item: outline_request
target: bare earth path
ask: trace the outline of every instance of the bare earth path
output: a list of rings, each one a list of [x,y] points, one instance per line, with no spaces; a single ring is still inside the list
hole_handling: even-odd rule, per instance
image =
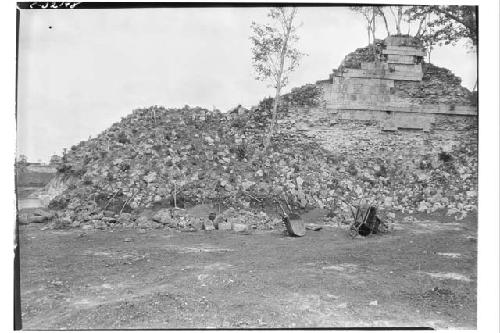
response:
[[[421,218],[419,222],[397,224],[395,230],[387,235],[356,239],[350,239],[342,228],[325,228],[318,232],[309,231],[303,239],[286,237],[278,231],[253,233],[246,235],[218,231],[186,233],[168,230],[151,230],[141,234],[134,230],[86,232],[79,230],[43,230],[40,224],[22,225],[20,231],[21,261],[21,284],[23,329],[192,328],[229,328],[393,326],[414,326],[440,328],[476,328],[476,219],[455,222]]]

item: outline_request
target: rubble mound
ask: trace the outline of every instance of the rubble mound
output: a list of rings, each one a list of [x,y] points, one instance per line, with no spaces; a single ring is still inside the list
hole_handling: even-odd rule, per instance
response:
[[[267,152],[262,152],[270,114],[264,102],[251,110],[239,108],[237,112],[224,113],[197,108],[168,109],[156,106],[136,110],[97,136],[72,147],[64,156],[56,177],[48,186],[57,195],[50,200],[49,208],[59,210],[59,225],[91,225],[98,229],[134,222],[136,226],[199,228],[209,217],[199,219],[181,218],[174,211],[152,220],[141,215],[146,209],[153,212],[174,207],[186,208],[200,204],[210,204],[221,212],[230,207],[240,212],[250,212],[241,221],[272,228],[277,224],[265,218],[258,218],[258,213],[275,207],[277,199],[290,211],[317,208],[329,209],[336,223],[350,219],[350,207],[362,199],[386,210],[433,212],[437,210],[460,215],[476,209],[477,167],[477,146],[472,142],[452,140],[449,149],[428,155],[428,148],[421,152],[412,151],[413,144],[399,138],[391,141],[391,149],[387,151],[387,137],[377,129],[370,129],[361,124],[339,124],[336,133],[344,139],[335,141],[333,150],[321,144],[321,137],[296,130],[294,119],[284,113],[284,108],[279,116],[279,127]],[[392,151],[412,152],[406,160]],[[422,132],[424,145],[428,145],[432,138]],[[465,137],[475,137],[470,133],[464,133]]]
[[[395,87],[396,95],[400,97],[413,99],[419,103],[434,104],[442,103],[447,104],[474,105],[475,101],[471,92],[466,88],[461,85],[461,78],[457,77],[448,69],[436,66],[430,63],[423,63],[423,76],[422,81],[418,82],[414,81],[395,81]]]
[[[273,197],[288,201],[290,205],[296,207],[316,204],[310,186],[317,186],[313,182],[302,185],[304,181],[299,179],[298,191],[296,183],[301,174],[304,180],[321,172],[317,167],[326,161],[326,152],[316,143],[297,132],[284,129],[278,132],[266,154],[261,153],[266,132],[269,110],[255,108],[251,111],[224,113],[198,108],[169,109],[156,106],[137,110],[97,136],[72,147],[64,156],[57,175],[48,188],[53,188],[55,183],[65,184],[60,191],[52,191],[56,196],[50,201],[49,208],[64,210],[68,219],[82,223],[102,219],[107,221],[116,220],[124,213],[135,213],[141,210],[175,206],[182,207],[205,203],[215,203],[228,207],[242,207],[273,205]]]
[[[344,68],[351,68],[360,69],[363,62],[373,62],[381,57],[384,46],[384,41],[377,39],[373,45],[373,43],[365,47],[359,48],[345,56],[338,69],[340,72]],[[375,52],[374,52],[373,48],[375,48]]]

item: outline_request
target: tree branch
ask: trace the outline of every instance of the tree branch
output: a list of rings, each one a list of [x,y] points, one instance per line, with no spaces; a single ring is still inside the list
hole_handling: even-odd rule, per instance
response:
[[[438,6],[436,6],[434,7],[436,11],[442,14],[446,17],[455,21],[463,25],[470,30],[475,31],[477,27],[471,26],[464,21],[459,17],[449,12],[444,10]]]

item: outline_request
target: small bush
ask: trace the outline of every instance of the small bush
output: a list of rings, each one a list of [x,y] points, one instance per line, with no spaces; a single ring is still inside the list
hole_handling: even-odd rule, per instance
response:
[[[247,123],[247,119],[246,119],[243,117],[236,117],[236,118],[232,120],[231,125],[232,127],[239,128],[245,128],[245,127]]]
[[[91,185],[92,183],[92,177],[88,175],[84,175],[83,180],[83,184],[86,185]]]
[[[378,177],[387,177],[387,170],[385,166],[383,165],[378,166],[380,167],[378,171],[375,172],[375,176]]]
[[[350,175],[355,176],[358,174],[358,171],[354,162],[350,162],[348,166],[347,171]]]
[[[64,209],[68,206],[69,202],[69,200],[64,196],[57,196],[49,203],[48,208],[52,210],[60,210]]]
[[[236,148],[236,154],[238,158],[240,161],[246,158],[247,158],[247,150],[246,146],[242,145],[241,145]]]
[[[448,153],[443,151],[444,152],[440,152],[438,156],[439,160],[445,163],[450,162],[453,160],[453,156],[452,155]]]
[[[125,144],[130,143],[130,141],[127,136],[124,132],[120,132],[118,136],[118,142],[123,143],[121,144]]]
[[[65,163],[61,164],[56,168],[59,173],[66,173],[70,171],[71,169],[71,165],[67,164],[63,164]]]
[[[327,162],[330,164],[338,164],[342,162],[346,159],[345,155],[341,154],[330,154],[332,155],[327,156]]]

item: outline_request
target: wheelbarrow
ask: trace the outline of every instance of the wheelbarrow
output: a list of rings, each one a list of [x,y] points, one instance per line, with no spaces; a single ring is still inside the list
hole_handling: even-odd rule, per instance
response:
[[[296,237],[301,237],[305,235],[306,231],[304,224],[299,215],[292,212],[287,214],[279,201],[275,201],[280,209],[281,211],[281,218],[285,225],[287,231],[289,235]]]
[[[371,234],[378,234],[379,228],[381,221],[377,216],[377,211],[376,207],[369,205],[365,203],[360,205],[357,207],[352,207],[351,212],[353,216],[353,221],[350,225],[349,230],[349,234],[353,237],[357,236],[358,234],[362,236],[367,236]]]

